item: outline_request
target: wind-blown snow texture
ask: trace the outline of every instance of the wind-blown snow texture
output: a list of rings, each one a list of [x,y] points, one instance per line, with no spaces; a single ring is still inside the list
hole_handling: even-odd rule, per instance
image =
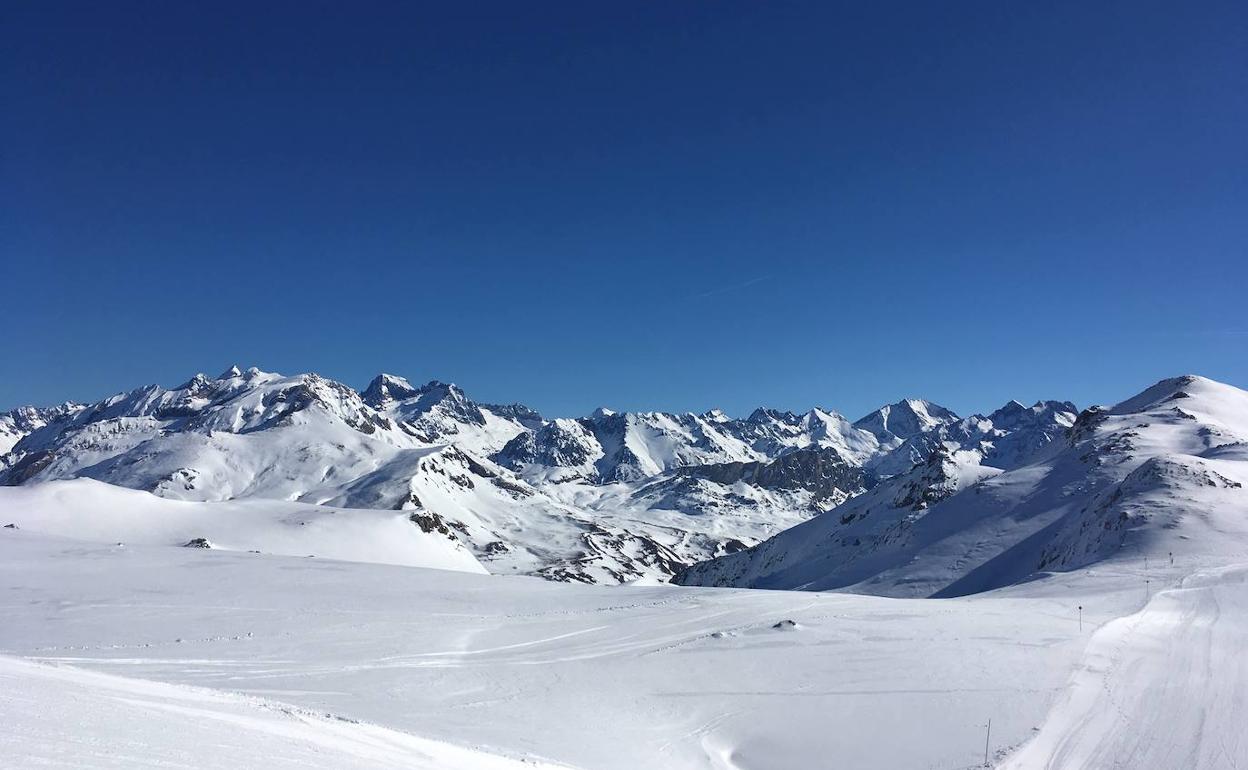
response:
[[[663,580],[694,563],[747,548],[871,489],[879,479],[904,473],[944,446],[970,453],[987,468],[1019,465],[1062,436],[1076,415],[1073,405],[1047,401],[1028,409],[1015,403],[989,415],[962,419],[937,404],[911,399],[886,406],[854,423],[829,410],[813,409],[802,415],[760,408],[744,419],[732,419],[717,410],[696,414],[618,413],[602,408],[588,417],[547,419],[527,407],[476,404],[457,386],[434,381],[418,387],[394,375],[380,374],[361,392],[311,373],[291,377],[234,367],[213,379],[199,374],[172,390],[151,385],[89,405],[68,404],[50,409],[22,408],[0,416],[0,484],[23,485],[85,477],[179,501],[267,500],[334,507],[339,521],[376,519],[348,512],[363,509],[403,512],[426,533],[468,550],[491,572],[531,574],[555,580],[603,583]],[[263,550],[264,542],[242,538],[209,520],[196,536],[232,549]],[[70,535],[73,531],[44,522],[44,530]],[[124,539],[128,530],[118,523],[111,539]]]

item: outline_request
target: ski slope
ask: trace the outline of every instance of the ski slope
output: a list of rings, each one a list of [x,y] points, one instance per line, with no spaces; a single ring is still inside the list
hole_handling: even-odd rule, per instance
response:
[[[1068,692],[1055,707],[1034,740],[1003,765],[1010,770],[1083,770],[1118,768],[1183,768],[1195,770],[1248,767],[1248,658],[1243,653],[1248,634],[1248,564],[1198,573],[1182,581],[1181,587],[1160,592],[1140,612],[1109,622],[1094,635],[1081,665],[1076,669]]]
[[[261,766],[275,770],[305,770],[313,768],[400,770],[556,770],[556,765],[500,757],[330,715],[310,712],[254,697],[122,677],[63,666],[44,665],[0,655],[0,711],[6,723],[0,729],[0,766],[59,768],[188,768],[220,770]]]
[[[1167,379],[1112,408],[1085,410],[1061,441],[1042,439],[1034,462],[1007,469],[985,464],[993,452],[944,446],[926,461],[767,543],[702,566],[706,571],[743,563],[762,577],[791,573],[795,587],[866,591],[861,594],[664,585],[568,585],[519,575],[491,575],[452,532],[508,532],[498,549],[572,551],[557,535],[578,532],[600,552],[582,573],[643,559],[676,561],[660,537],[689,538],[675,518],[663,536],[620,537],[661,520],[633,521],[633,496],[693,496],[705,481],[755,465],[704,466],[633,485],[568,482],[547,493],[453,445],[400,448],[372,456],[369,472],[339,487],[340,499],[182,501],[82,478],[0,490],[0,545],[0,767],[559,767],[580,769],[970,768],[989,761],[1006,768],[1248,768],[1248,662],[1248,392],[1200,378]],[[446,388],[445,407],[413,417],[425,430],[448,430],[476,408]],[[751,531],[722,512],[697,519],[702,535]],[[840,483],[845,463],[783,464],[767,474],[810,469]],[[877,431],[891,444],[906,427],[890,414]],[[263,483],[301,484],[294,466]],[[1051,408],[1011,409],[1027,420]],[[194,473],[174,480],[193,492]],[[202,537],[212,548],[179,547]],[[107,450],[92,433],[89,451]]]
[[[420,752],[450,768],[438,750],[472,764],[480,756],[598,770],[645,767],[769,769],[823,766],[829,756],[842,768],[966,768],[982,762],[985,722],[993,719],[992,754],[1001,758],[1030,741],[1012,767],[1050,767],[1044,741],[1068,733],[1071,683],[1097,626],[1137,612],[1145,604],[1140,567],[1126,562],[1092,573],[1064,574],[980,596],[939,600],[729,589],[563,585],[526,577],[489,576],[405,567],[173,547],[89,543],[0,528],[0,585],[5,586],[0,652],[42,665],[5,662],[6,695],[0,697],[0,743],[13,766],[29,766],[60,746],[63,766],[107,766],[92,747],[175,762],[179,750],[191,765],[295,766],[312,752],[325,752],[319,767],[401,764],[421,768]],[[1172,683],[1193,704],[1213,688],[1243,687],[1243,667],[1201,669],[1194,658],[1190,672]],[[246,724],[229,735],[245,754],[208,753],[214,723],[237,718]],[[1210,701],[1224,713],[1206,720],[1210,736],[1244,716],[1242,701]],[[1186,565],[1150,571],[1156,586],[1177,585]],[[1216,639],[1242,638],[1242,628],[1213,620]],[[114,723],[103,704],[120,698],[125,706]],[[207,736],[174,724],[188,713]],[[316,746],[301,721],[335,745]],[[1243,594],[1243,580],[1217,590]],[[31,722],[31,711],[55,716]],[[1075,607],[1084,605],[1082,631]],[[1227,744],[1238,761],[1243,748]]]

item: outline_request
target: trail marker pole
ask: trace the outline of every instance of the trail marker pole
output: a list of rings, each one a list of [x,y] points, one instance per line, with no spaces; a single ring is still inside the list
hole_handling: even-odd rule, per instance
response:
[[[991,729],[991,719],[989,719],[987,725],[987,730],[985,742],[984,759],[984,767],[989,767],[988,754],[989,756],[989,745]]]
[[[1082,613],[1082,606],[1079,604],[1078,609],[1079,630],[1081,633],[1082,627],[1081,617]]]

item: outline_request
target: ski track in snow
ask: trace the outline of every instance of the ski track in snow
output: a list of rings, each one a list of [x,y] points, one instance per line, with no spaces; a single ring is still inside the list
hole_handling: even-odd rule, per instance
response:
[[[592,770],[632,770],[639,768],[771,770],[817,766],[830,755],[844,768],[969,766],[982,748],[981,714],[1010,711],[999,727],[1003,739],[1018,744],[1041,719],[1083,645],[1061,602],[1048,599],[899,600],[847,595],[654,587],[592,587],[391,566],[148,546],[114,549],[18,531],[0,531],[0,572],[5,622],[0,625],[0,654],[35,658],[37,670],[99,672],[111,683],[137,681],[228,695],[227,712],[276,698],[298,714],[337,715],[386,731],[387,741],[427,740],[441,746]],[[123,722],[104,724],[99,688],[87,688],[88,710],[71,708],[76,699],[28,678],[25,692],[43,698],[45,719],[31,726],[28,707],[0,694],[0,725],[18,767],[30,766],[66,734],[153,742],[153,756],[177,759],[177,750],[195,751],[196,738],[162,744],[166,735],[184,734],[183,721],[208,728],[212,722],[141,704],[127,704]],[[204,736],[203,745],[252,744],[251,759],[224,754],[218,764],[185,760],[184,765],[251,767],[297,767],[310,750],[301,736],[273,738],[267,722],[252,729]],[[321,748],[320,767],[370,766],[355,745]],[[108,766],[69,739],[65,765]],[[276,705],[261,716],[291,721]],[[119,755],[133,759],[141,752],[122,746]],[[423,767],[403,758],[393,766]],[[353,726],[344,742],[366,729]]]
[[[66,667],[43,665],[0,655],[0,713],[5,717],[0,727],[0,767],[99,768],[198,768],[206,770],[262,766],[279,770],[302,768],[391,768],[395,770],[554,770],[563,766],[532,760],[522,761],[431,740],[330,714],[323,714],[249,696],[122,677]]]
[[[557,586],[534,579],[479,576],[397,567],[154,547],[115,549],[18,532],[0,534],[0,576],[6,589],[0,651],[33,660],[0,657],[0,765],[211,767],[286,767],[532,768],[544,762],[595,770],[644,767],[755,770],[813,767],[834,756],[842,768],[978,766],[985,719],[993,716],[992,748],[1006,769],[1248,767],[1239,723],[1248,709],[1248,665],[1240,652],[1248,631],[1248,567],[1213,569],[1211,564],[1144,569],[1131,559],[965,599],[903,600],[850,595],[708,589]],[[1145,574],[1162,587],[1143,607]],[[1077,631],[1074,603],[1085,604],[1084,632]]]
[[[1244,720],[1248,710],[1248,659],[1243,652],[1248,636],[1248,564],[1195,574],[1182,582],[1182,587],[1161,591],[1138,613],[1111,621],[1095,633],[1063,699],[1056,705],[1033,740],[1001,766],[1007,770],[1068,770],[1112,768],[1186,768],[1190,770],[1248,767],[1248,736]]]

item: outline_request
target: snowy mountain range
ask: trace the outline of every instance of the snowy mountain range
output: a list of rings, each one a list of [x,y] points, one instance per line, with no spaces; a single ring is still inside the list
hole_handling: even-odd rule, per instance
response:
[[[198,374],[176,388],[144,387],[90,404],[13,410],[0,416],[0,433],[10,450],[0,457],[0,484],[12,486],[85,478],[188,504],[251,505],[259,517],[262,500],[289,526],[307,526],[307,512],[331,509],[339,522],[385,515],[432,541],[445,541],[444,562],[470,553],[486,571],[594,583],[678,580],[690,584],[817,588],[855,586],[854,590],[903,594],[967,591],[1086,560],[1077,520],[1064,515],[1075,502],[1097,513],[1123,510],[1121,498],[1102,506],[1107,489],[1123,484],[1139,497],[1148,472],[1203,483],[1203,471],[1182,460],[1158,459],[1126,483],[1129,474],[1153,455],[1123,457],[1121,447],[1145,429],[1121,427],[1120,409],[1079,411],[1069,402],[1010,403],[988,414],[962,417],[932,402],[907,398],[852,421],[820,407],[802,414],[762,408],[739,420],[714,409],[700,414],[598,410],[586,417],[548,419],[526,406],[478,404],[455,385],[435,381],[419,385],[382,373],[360,391],[314,374],[287,376],[234,367],[214,378]],[[1240,439],[1219,414],[1194,410],[1192,418],[1151,414],[1149,401],[1129,413],[1170,437],[1172,423],[1208,439],[1203,451]],[[224,523],[228,516],[197,515],[178,530],[159,530],[169,542],[198,540],[243,551],[271,547]],[[1197,407],[1208,389],[1243,392],[1198,378],[1183,378],[1150,388],[1186,392]],[[913,565],[950,538],[951,526],[966,549],[939,551],[949,562],[931,574]],[[1011,549],[1027,538],[1039,550],[1020,561]],[[83,506],[91,505],[81,485],[61,490]],[[1096,554],[1115,546],[1108,536],[1096,542]],[[308,549],[298,537],[285,551]]]
[[[986,449],[967,449],[968,439],[984,434],[983,426],[962,420],[951,431],[960,441],[943,443],[923,462],[834,509],[747,550],[690,567],[675,578],[682,584],[820,590],[835,589],[896,596],[958,596],[1016,583],[1046,572],[1081,569],[1123,552],[1190,555],[1192,548],[1225,550],[1228,559],[1248,545],[1248,393],[1207,379],[1188,376],[1165,380],[1112,408],[1087,408],[1072,424],[1065,405],[1040,404],[1029,410],[1015,404],[988,417],[994,427],[1016,428]],[[1066,425],[1064,435],[1018,429],[1018,425]]]

